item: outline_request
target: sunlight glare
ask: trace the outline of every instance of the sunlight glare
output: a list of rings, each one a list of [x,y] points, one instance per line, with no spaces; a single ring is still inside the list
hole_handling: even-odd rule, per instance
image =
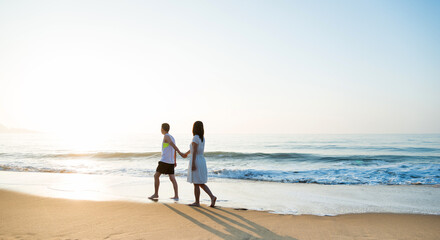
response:
[[[51,189],[59,191],[58,197],[69,199],[82,200],[93,200],[98,201],[107,199],[103,195],[102,191],[108,187],[99,181],[93,181],[94,175],[69,174],[68,177],[60,178],[60,182],[55,183],[50,186]]]

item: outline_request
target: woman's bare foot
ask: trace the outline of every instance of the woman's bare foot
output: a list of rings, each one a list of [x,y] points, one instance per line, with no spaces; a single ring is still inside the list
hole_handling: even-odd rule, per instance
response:
[[[191,206],[200,207],[200,204],[195,202],[191,204],[188,205]]]
[[[147,198],[153,200],[155,199],[158,199],[158,195],[154,194],[149,197]]]
[[[177,196],[178,197],[174,196],[174,197],[169,198],[175,201],[179,201],[179,197]]]
[[[217,197],[213,196],[215,197],[211,199],[211,203],[210,207],[215,207],[215,202],[216,204]]]

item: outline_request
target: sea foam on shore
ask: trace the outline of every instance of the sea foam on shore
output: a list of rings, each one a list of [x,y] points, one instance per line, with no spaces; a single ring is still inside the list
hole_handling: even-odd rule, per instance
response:
[[[215,179],[207,184],[218,198],[217,204],[224,207],[243,208],[285,214],[335,215],[353,213],[398,213],[429,214],[440,215],[440,188],[436,186],[389,185],[329,185],[280,183],[223,179]],[[0,189],[12,190],[47,197],[103,201],[112,200],[121,200],[150,203],[147,196],[153,193],[153,177],[145,177],[111,176],[85,174],[15,172],[0,171]],[[191,203],[194,199],[192,185],[186,182],[186,178],[177,178],[179,185],[180,203],[184,204]],[[174,202],[168,198],[173,194],[172,186],[168,178],[164,176],[161,181],[159,202],[168,203]],[[209,204],[208,196],[202,192],[202,204]]]

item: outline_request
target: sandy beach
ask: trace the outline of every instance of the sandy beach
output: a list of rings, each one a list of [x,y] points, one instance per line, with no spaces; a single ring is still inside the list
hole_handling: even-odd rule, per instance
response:
[[[296,1],[175,1],[60,1],[0,0],[0,190],[0,240],[167,239],[217,239],[380,240],[440,240],[440,0]]]
[[[0,231],[0,239],[440,239],[440,215],[381,214],[353,214],[328,217],[305,215],[296,216],[292,215],[281,215],[264,212],[226,208],[210,208],[206,206],[195,208],[183,204],[163,203],[140,203],[116,201],[99,202],[95,201],[72,200],[39,197],[8,191],[0,190],[0,216],[1,220]]]

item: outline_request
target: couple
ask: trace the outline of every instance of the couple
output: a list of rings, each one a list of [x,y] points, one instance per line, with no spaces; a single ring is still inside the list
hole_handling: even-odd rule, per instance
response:
[[[205,144],[203,123],[200,121],[196,121],[193,126],[193,138],[190,146],[190,150],[184,154],[176,147],[174,138],[168,133],[170,129],[169,124],[165,123],[162,124],[161,131],[164,136],[162,147],[162,155],[154,176],[154,183],[155,191],[153,195],[148,198],[153,200],[158,198],[158,193],[160,182],[159,178],[161,174],[168,174],[173,185],[175,196],[171,199],[179,200],[177,182],[174,175],[174,169],[177,165],[176,160],[176,152],[184,158],[186,158],[191,152],[191,158],[189,162],[187,181],[194,184],[194,188],[195,202],[189,205],[192,206],[200,206],[200,187],[211,197],[211,203],[210,207],[214,207],[217,199],[212,193],[206,184],[207,180],[207,170],[206,161],[204,157],[204,148]]]

